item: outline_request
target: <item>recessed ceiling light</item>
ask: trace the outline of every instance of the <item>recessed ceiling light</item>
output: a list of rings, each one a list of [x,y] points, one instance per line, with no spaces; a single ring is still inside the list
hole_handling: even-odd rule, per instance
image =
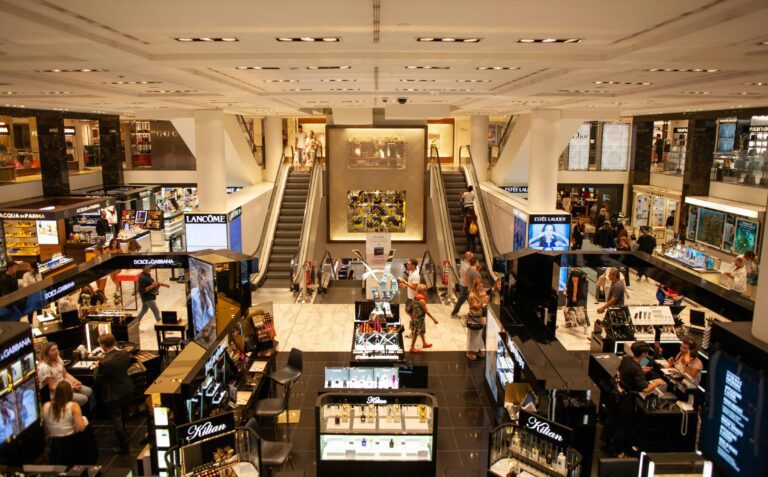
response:
[[[273,83],[294,83],[299,81],[295,79],[294,79],[265,79],[264,82]]]
[[[41,92],[40,94],[45,95],[65,95],[72,94],[71,92],[65,91],[49,91],[45,92]]]
[[[693,69],[671,68],[650,68],[643,71],[652,72],[688,72],[707,73],[711,73],[721,71],[718,69],[709,69],[697,68]]]
[[[457,79],[456,82],[465,83],[485,83],[492,82],[492,80],[488,79]]]
[[[342,38],[338,37],[277,37],[275,41],[284,42],[340,42]]]
[[[689,91],[685,92],[681,92],[681,94],[688,95],[707,95],[711,94],[710,92],[706,91]]]
[[[271,66],[237,66],[239,67],[235,67],[235,69],[242,70],[277,70],[281,69],[279,67]]]
[[[189,93],[196,93],[199,91],[193,90],[148,90],[147,93],[156,94],[170,94]]]
[[[608,93],[608,91],[598,90],[590,90],[570,89],[563,89],[557,91],[563,93],[584,94],[603,94]]]
[[[108,70],[102,69],[93,69],[85,68],[83,69],[53,69],[35,70],[36,72],[51,73],[67,73],[88,72],[105,72]]]
[[[1,93],[4,95],[13,95],[17,94],[17,92],[11,91],[5,91]]]
[[[401,79],[398,81],[403,82],[435,82],[435,80],[434,79],[420,78],[417,79],[411,78],[407,79]]]
[[[421,65],[411,65],[404,67],[407,69],[424,69],[443,70],[447,70],[451,68],[448,66],[441,66]]]
[[[293,92],[303,92],[312,91],[312,89],[304,88],[293,88],[289,89],[286,89],[282,91]]]
[[[757,44],[760,44],[758,45],[764,46],[768,46],[768,41],[763,41]]]
[[[511,67],[507,66],[480,66],[482,67],[477,67],[476,70],[518,70],[521,68],[515,66]]]
[[[524,38],[517,41],[519,43],[531,44],[532,43],[579,43],[583,40],[580,38],[548,38],[540,39]]]
[[[603,85],[634,85],[638,86],[645,85],[650,85],[653,83],[649,82],[631,82],[611,81],[594,81],[594,84]]]
[[[749,95],[756,95],[759,93],[749,92],[740,92],[736,93],[731,93],[729,94],[736,95],[740,95],[744,96]]]
[[[474,43],[481,42],[482,38],[473,37],[469,38],[443,37],[418,37],[416,40],[420,42],[445,42],[468,43]]]
[[[307,66],[306,69],[315,70],[334,70],[349,69],[352,67],[350,66]]]
[[[239,39],[232,37],[176,37],[175,40],[179,42],[235,42],[239,41]]]
[[[330,91],[359,91],[359,87],[358,89],[354,88],[331,88]]]

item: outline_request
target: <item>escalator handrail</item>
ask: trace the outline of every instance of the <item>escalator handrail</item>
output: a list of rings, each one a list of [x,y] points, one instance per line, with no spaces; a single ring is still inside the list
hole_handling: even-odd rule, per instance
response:
[[[338,276],[336,270],[334,266],[335,260],[329,251],[326,249],[319,263],[321,271],[327,260],[331,267],[331,275],[333,280],[338,280]]]
[[[427,263],[432,263],[432,282],[433,286],[436,286],[436,279],[437,273],[436,269],[435,262],[429,250],[425,250],[420,263],[419,272],[420,278],[423,283],[428,283],[426,279],[424,278],[425,274],[424,269],[425,269],[424,265]]]
[[[442,169],[436,147],[432,146],[430,150],[430,159],[433,148],[435,150],[436,160],[430,163],[430,167],[434,178],[436,191],[438,196],[436,199],[440,224],[449,256],[450,271],[456,283],[460,283],[460,278],[453,265],[457,257],[455,241],[452,227],[450,224],[450,212],[447,205],[446,200],[445,188],[442,175]]]
[[[280,165],[275,178],[275,181],[268,205],[266,215],[267,221],[262,231],[258,247],[254,254],[258,259],[258,271],[255,275],[251,277],[251,284],[260,285],[266,275],[267,266],[271,252],[276,227],[279,216],[280,209],[279,204],[282,204],[283,197],[287,183],[288,176],[292,167],[292,163],[286,162],[284,152],[281,157]]]
[[[319,164],[315,164],[312,169],[312,173],[305,203],[305,209],[299,243],[299,249],[295,257],[297,266],[296,268],[297,272],[291,278],[291,283],[294,285],[298,284],[302,275],[300,271],[308,256],[308,244],[311,232],[311,226],[315,211],[315,196],[318,192],[322,193],[323,167]]]
[[[491,231],[490,226],[486,221],[488,216],[483,199],[479,181],[477,177],[469,145],[459,147],[459,159],[461,166],[465,171],[468,183],[473,186],[474,194],[474,203],[480,234],[480,238],[483,242],[484,256],[488,273],[494,283],[500,277],[497,273],[493,271],[493,257],[499,255],[499,251],[496,247]],[[468,156],[465,161],[462,160],[461,151],[466,148]]]

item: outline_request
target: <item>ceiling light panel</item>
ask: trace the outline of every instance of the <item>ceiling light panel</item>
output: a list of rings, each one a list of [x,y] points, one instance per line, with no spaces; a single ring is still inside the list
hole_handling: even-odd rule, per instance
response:
[[[644,86],[651,85],[654,83],[648,82],[632,82],[612,81],[594,81],[594,84],[601,85],[616,85],[639,86]]]
[[[281,42],[307,42],[305,43],[319,42],[332,43],[341,41],[341,37],[275,37],[276,41]]]
[[[480,71],[491,70],[519,70],[520,68],[521,67],[513,66],[480,66],[482,67],[477,67],[476,70],[482,70]]]
[[[518,39],[517,43],[529,44],[542,43],[566,43],[568,44],[579,43],[584,39],[578,38],[539,38],[537,39],[529,38]]]
[[[161,84],[161,82],[159,81],[114,81],[112,82],[104,82],[101,84],[116,85],[134,85],[155,84]]]
[[[431,42],[454,43],[476,43],[480,42],[483,38],[473,37],[466,38],[448,37],[418,37],[416,40],[419,42]]]
[[[35,70],[36,72],[47,73],[80,73],[101,72],[106,72],[109,70],[103,69],[96,69],[84,68],[82,69],[53,69]]]
[[[674,72],[697,73],[712,73],[720,71],[719,69],[710,69],[696,68],[692,69],[676,68],[650,68],[643,71],[650,72]]]
[[[410,78],[408,79],[401,79],[398,81],[403,82],[435,82],[435,80],[434,79],[420,78],[418,79]]]
[[[457,79],[456,82],[463,83],[488,83],[493,81],[494,80],[486,79]]]
[[[240,70],[278,70],[281,68],[274,66],[237,66],[239,67],[235,67],[235,69]]]
[[[230,37],[176,37],[175,40],[179,42],[238,42],[239,40],[238,38]]]
[[[307,66],[306,69],[313,70],[344,70],[349,69],[352,67],[350,66]]]
[[[147,93],[154,94],[171,94],[192,93],[197,93],[200,91],[192,90],[148,90]]]
[[[451,68],[448,66],[444,66],[422,65],[408,65],[410,66],[405,66],[406,69],[423,70],[448,70]]]
[[[358,81],[356,79],[346,78],[332,78],[328,79],[322,79],[319,81],[324,82],[354,82]]]
[[[266,79],[262,81],[264,82],[271,83],[294,83],[299,82],[299,80],[293,79]]]

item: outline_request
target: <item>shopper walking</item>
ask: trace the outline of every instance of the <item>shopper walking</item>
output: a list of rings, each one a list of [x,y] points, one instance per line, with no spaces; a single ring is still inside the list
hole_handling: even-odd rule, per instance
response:
[[[468,208],[464,218],[463,226],[463,230],[465,234],[467,243],[467,250],[474,254],[476,251],[476,240],[478,236],[478,231],[477,218],[474,212],[474,208]]]
[[[657,246],[656,238],[653,236],[651,227],[645,226],[641,228],[641,236],[637,240],[638,250],[652,256]],[[642,268],[637,271],[639,282],[644,276],[647,282],[648,279],[645,268]]]
[[[473,283],[468,299],[470,309],[467,318],[467,350],[466,355],[469,360],[475,360],[485,356],[483,340],[482,339],[483,331],[486,325],[486,318],[483,312],[484,307],[488,304],[489,299],[481,279],[477,278]]]
[[[129,453],[128,436],[125,429],[125,419],[127,415],[127,408],[130,396],[133,389],[133,383],[127,373],[131,365],[131,357],[127,352],[117,349],[115,339],[112,334],[106,333],[100,336],[98,340],[101,348],[104,352],[104,357],[98,362],[94,375],[94,379],[101,387],[102,400],[105,404],[116,435],[117,445],[113,450],[118,453]]]
[[[661,134],[657,134],[655,140],[654,145],[655,159],[654,163],[658,164],[663,162],[664,141],[662,138]]]
[[[138,281],[140,298],[142,302],[142,307],[137,317],[139,324],[148,310],[151,310],[154,316],[156,321],[160,321],[161,317],[160,311],[156,303],[156,298],[159,292],[159,287],[163,286],[169,288],[168,284],[163,283],[153,280],[151,273],[151,267],[147,266],[143,268],[143,269]]]
[[[616,268],[610,268],[608,271],[608,278],[611,284],[606,299],[606,304],[597,309],[597,313],[603,313],[610,307],[620,307],[624,306],[624,302],[626,290],[626,287],[624,282],[620,280],[620,271]]]
[[[572,234],[573,238],[572,250],[578,250],[582,249],[584,237],[586,236],[586,230],[583,217],[579,217],[576,224],[574,225]]]
[[[462,305],[467,301],[471,288],[477,279],[481,279],[479,272],[479,268],[480,266],[477,257],[472,256],[469,262],[469,266],[462,276],[462,286],[456,303],[452,311],[452,317],[458,318]]]
[[[294,145],[296,157],[298,158],[298,161],[303,168],[304,165],[304,151],[306,144],[307,140],[307,136],[303,129],[303,125],[298,125],[298,127],[295,139]]]
[[[112,228],[108,221],[106,217],[106,212],[102,211],[99,218],[96,223],[96,232],[97,236],[101,238],[101,244],[106,243],[106,236],[112,233]]]
[[[418,259],[414,258],[410,258],[406,264],[407,280],[402,278],[399,279],[399,285],[406,288],[407,296],[405,310],[411,321],[413,320],[412,309],[418,286],[419,286],[421,279],[418,269]],[[406,338],[411,337],[411,335],[406,335]]]
[[[412,301],[410,314],[411,318],[410,327],[412,339],[411,340],[410,353],[421,353],[422,351],[415,348],[417,339],[420,337],[422,342],[422,349],[432,348],[432,344],[426,342],[425,336],[426,332],[426,326],[425,317],[429,316],[435,324],[439,323],[429,311],[426,302],[427,285],[419,284],[416,289],[416,293]]]
[[[78,465],[95,464],[98,457],[98,450],[94,438],[92,445],[84,445],[81,434],[88,425],[88,420],[82,413],[81,407],[73,398],[72,388],[68,381],[62,381],[56,387],[52,400],[44,404],[42,408],[42,416],[46,432],[50,440],[50,448],[49,463],[53,465]]]
[[[48,388],[52,397],[58,385],[65,381],[71,386],[74,401],[81,406],[86,406],[92,393],[92,389],[84,385],[67,371],[60,356],[58,345],[54,342],[50,341],[43,346],[42,352],[38,366],[38,376],[40,389]]]

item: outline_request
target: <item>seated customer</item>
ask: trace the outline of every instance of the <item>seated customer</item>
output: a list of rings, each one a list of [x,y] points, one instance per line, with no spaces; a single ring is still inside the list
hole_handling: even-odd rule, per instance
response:
[[[698,386],[700,382],[703,368],[703,364],[698,355],[698,346],[696,342],[688,337],[684,337],[681,342],[680,352],[674,357],[669,358],[668,362],[681,373],[690,376],[693,380],[694,384]]]
[[[84,385],[69,373],[66,370],[60,357],[58,346],[55,342],[48,342],[43,348],[41,357],[38,367],[38,376],[41,389],[47,385],[52,395],[59,384],[64,381],[68,381],[72,388],[75,402],[82,406],[88,403],[89,398],[92,393],[92,389]]]
[[[83,416],[80,406],[73,399],[72,388],[68,381],[62,380],[55,389],[53,400],[44,404],[42,408],[42,416],[47,434],[50,439],[50,464],[57,465],[70,465],[91,463],[94,459],[88,457],[94,451],[80,444],[77,434],[84,430],[88,424],[87,418]]]
[[[733,264],[731,270],[723,273],[728,279],[724,285],[739,293],[743,293],[746,289],[747,269],[745,265],[745,259],[741,256],[737,256]]]

